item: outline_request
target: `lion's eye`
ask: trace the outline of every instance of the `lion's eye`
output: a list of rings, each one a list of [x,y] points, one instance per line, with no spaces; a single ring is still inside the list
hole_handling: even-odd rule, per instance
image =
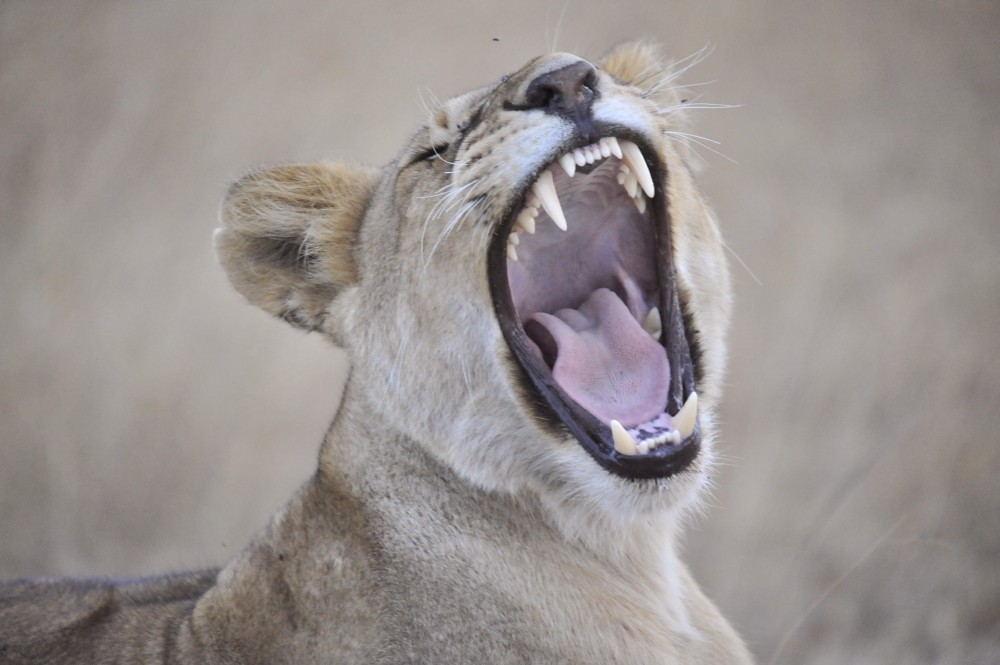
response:
[[[483,112],[482,106],[477,106],[467,119],[459,124],[457,128],[463,136],[467,133],[469,129],[479,123]]]
[[[433,146],[419,152],[410,160],[409,165],[424,161],[431,161],[442,158],[444,154],[450,146],[446,143]]]

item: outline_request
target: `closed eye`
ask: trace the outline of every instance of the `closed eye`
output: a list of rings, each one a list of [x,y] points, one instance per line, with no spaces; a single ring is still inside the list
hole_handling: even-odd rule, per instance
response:
[[[415,164],[424,161],[430,161],[441,158],[448,149],[449,145],[446,143],[430,147],[417,153],[409,162],[407,166]]]

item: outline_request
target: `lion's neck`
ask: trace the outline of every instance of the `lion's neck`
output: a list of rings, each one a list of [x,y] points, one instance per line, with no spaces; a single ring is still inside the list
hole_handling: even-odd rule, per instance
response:
[[[616,520],[603,510],[590,524],[570,524],[544,498],[527,492],[519,496],[483,490],[472,485],[404,433],[389,427],[371,428],[373,408],[348,388],[342,406],[327,436],[321,456],[320,473],[345,484],[355,483],[353,490],[377,516],[387,524],[419,526],[423,533],[413,535],[424,543],[427,562],[444,555],[437,547],[450,550],[460,541],[469,545],[468,556],[502,559],[514,552],[535,552],[533,566],[538,576],[551,575],[552,584],[579,585],[564,572],[576,565],[588,575],[610,578],[617,590],[635,600],[640,595],[649,598],[653,615],[669,614],[680,632],[695,634],[683,599],[691,581],[676,552],[679,516],[673,511]],[[510,575],[521,574],[512,568]]]
[[[327,434],[320,454],[319,475],[364,495],[365,503],[391,510],[396,503],[385,498],[409,495],[415,504],[406,506],[407,512],[422,509],[452,511],[451,519],[468,529],[495,532],[498,528],[542,534],[566,547],[578,549],[616,568],[635,560],[675,560],[675,542],[680,530],[680,511],[674,509],[645,514],[626,514],[604,509],[585,512],[528,489],[515,495],[508,492],[483,490],[438,459],[406,432],[387,424],[378,417],[378,410],[348,384],[337,415]],[[374,487],[384,488],[384,494],[370,493]]]
[[[323,446],[319,470],[250,547],[221,573],[218,586],[198,605],[197,620],[218,626],[225,623],[234,605],[256,621],[209,632],[221,641],[206,648],[227,654],[261,626],[294,625],[296,630],[283,632],[265,642],[275,648],[275,661],[309,662],[317,643],[353,656],[361,663],[372,654],[350,651],[360,644],[408,645],[434,654],[440,643],[413,643],[414,635],[429,640],[444,626],[488,627],[501,619],[515,627],[515,638],[530,644],[550,643],[583,662],[614,660],[620,654],[634,654],[633,662],[646,662],[646,654],[668,653],[700,641],[701,625],[691,617],[704,614],[703,600],[675,554],[670,520],[633,521],[628,527],[609,531],[603,544],[567,538],[536,499],[476,489],[402,433],[383,428],[373,435],[367,405],[347,394]],[[455,644],[456,662],[466,662],[472,646]],[[628,642],[622,642],[621,623],[629,624]],[[607,616],[617,616],[620,623],[609,625]]]

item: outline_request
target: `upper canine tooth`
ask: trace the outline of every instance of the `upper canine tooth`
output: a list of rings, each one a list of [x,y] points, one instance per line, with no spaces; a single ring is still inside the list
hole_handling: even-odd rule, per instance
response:
[[[637,179],[639,184],[648,197],[653,198],[655,191],[651,174],[639,148],[635,143],[623,139],[620,143],[623,155],[622,160],[630,166]]]
[[[662,325],[658,308],[654,306],[648,313],[644,320],[642,325],[643,329],[651,335],[654,339],[659,340],[662,333]]]
[[[698,411],[698,400],[696,392],[692,391],[679,411],[673,418],[673,426],[679,433],[681,442],[693,433],[697,419]]]
[[[571,153],[567,153],[562,156],[558,160],[560,164],[569,177],[573,177],[576,171],[576,163],[572,154]]]
[[[607,143],[611,153],[619,159],[623,159],[623,155],[618,139],[615,137],[607,137]]]
[[[566,231],[568,227],[554,184],[551,171],[545,170],[540,175],[536,181],[532,186],[532,190],[540,201],[542,206],[553,221],[561,230]]]
[[[636,445],[634,440],[620,423],[618,420],[611,420],[610,425],[613,437],[615,450],[621,454],[631,456],[637,453]]]

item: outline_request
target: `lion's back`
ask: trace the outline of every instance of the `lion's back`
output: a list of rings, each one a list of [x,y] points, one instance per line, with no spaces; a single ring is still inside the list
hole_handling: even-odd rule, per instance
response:
[[[125,580],[111,579],[76,580],[60,579],[22,580],[0,583],[0,663],[74,663],[138,662],[153,659],[168,661],[177,629],[191,612],[195,603],[215,582],[217,570],[206,570],[158,577]]]

